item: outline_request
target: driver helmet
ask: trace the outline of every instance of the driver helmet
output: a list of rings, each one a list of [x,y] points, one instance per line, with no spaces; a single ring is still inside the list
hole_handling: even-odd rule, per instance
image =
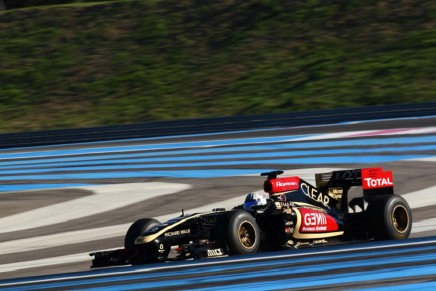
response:
[[[252,192],[248,194],[247,195],[245,201],[243,205],[244,210],[252,210],[253,205],[254,206],[265,205],[267,204],[267,201],[265,197],[261,194],[257,192]]]

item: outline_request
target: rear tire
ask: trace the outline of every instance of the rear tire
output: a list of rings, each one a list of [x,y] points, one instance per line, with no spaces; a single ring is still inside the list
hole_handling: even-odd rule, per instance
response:
[[[405,239],[409,237],[412,227],[412,214],[409,206],[407,202],[403,197],[393,194],[395,195],[383,195],[374,197],[369,201],[368,210],[370,226],[369,224],[370,230],[376,240],[384,240]]]
[[[229,253],[232,255],[240,255],[253,254],[258,252],[260,245],[260,230],[254,218],[251,214],[247,212],[242,210],[238,210],[230,213],[229,222],[227,232],[227,244],[229,248]]]
[[[161,223],[158,220],[149,218],[143,218],[145,219],[140,219],[133,223],[129,228],[125,236],[124,246],[126,250],[127,249],[134,247],[136,238],[142,234],[144,232],[151,229]]]

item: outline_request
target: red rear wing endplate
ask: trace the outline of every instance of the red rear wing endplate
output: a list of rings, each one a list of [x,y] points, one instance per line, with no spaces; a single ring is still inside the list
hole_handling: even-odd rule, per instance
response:
[[[383,188],[389,187],[393,187],[393,176],[392,171],[383,171],[380,167],[378,168],[362,168],[361,170],[362,188],[365,190]]]

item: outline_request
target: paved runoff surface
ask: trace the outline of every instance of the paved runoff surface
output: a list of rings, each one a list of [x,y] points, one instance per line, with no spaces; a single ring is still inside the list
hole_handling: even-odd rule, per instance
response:
[[[397,290],[424,288],[436,288],[436,211],[436,116],[410,119],[401,119],[293,128],[283,128],[173,137],[152,138],[93,143],[0,150],[0,290],[88,289],[93,290],[195,289],[222,290],[240,288],[253,288],[261,290],[294,289],[364,289],[391,288]],[[297,175],[314,184],[314,173],[375,166],[381,166],[386,170],[393,170],[395,192],[406,198],[412,208],[414,224],[411,239],[403,241],[363,243],[259,254],[251,257],[234,257],[169,263],[136,267],[124,267],[90,270],[89,252],[122,246],[125,232],[131,223],[139,218],[154,217],[162,221],[180,215],[182,208],[187,213],[207,211],[217,207],[229,208],[242,203],[247,193],[261,190],[264,178],[259,176],[260,172],[276,169],[286,170],[285,175]]]

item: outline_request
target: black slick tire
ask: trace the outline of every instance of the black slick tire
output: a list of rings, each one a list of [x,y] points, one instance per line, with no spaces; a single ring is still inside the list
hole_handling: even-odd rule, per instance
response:
[[[401,196],[393,194],[394,195],[382,195],[371,198],[368,208],[369,224],[370,231],[373,235],[375,240],[384,240],[405,239],[409,237],[412,227],[412,215],[411,210],[406,200]]]
[[[245,211],[241,210],[233,211],[229,215],[227,234],[227,243],[230,255],[244,255],[257,253],[259,249],[260,245],[260,230],[253,216],[249,213]]]

